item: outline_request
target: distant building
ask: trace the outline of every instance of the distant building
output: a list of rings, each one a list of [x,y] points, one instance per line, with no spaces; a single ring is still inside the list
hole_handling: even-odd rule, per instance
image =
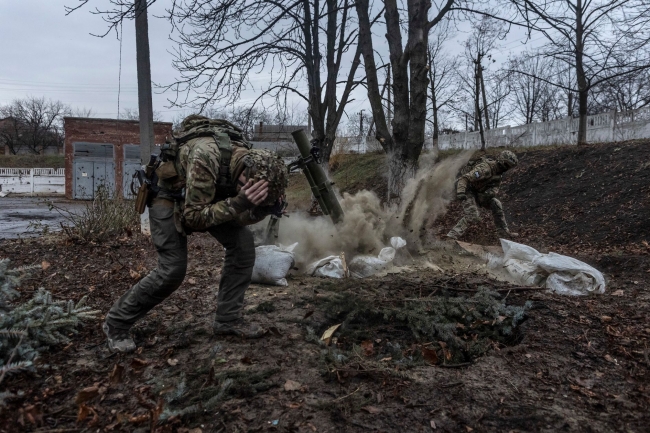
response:
[[[72,199],[93,199],[99,185],[105,185],[110,192],[126,197],[131,197],[130,184],[133,173],[141,166],[139,144],[139,121],[108,119],[65,117],[64,121],[65,143],[65,155],[66,197]],[[155,144],[160,147],[172,130],[172,123],[164,122],[154,122]]]
[[[298,150],[293,140],[291,133],[296,130],[303,129],[309,134],[308,125],[266,125],[261,122],[254,128],[252,139],[250,141],[254,149],[255,148],[268,149],[276,152],[281,156],[287,157],[296,156],[299,154]]]

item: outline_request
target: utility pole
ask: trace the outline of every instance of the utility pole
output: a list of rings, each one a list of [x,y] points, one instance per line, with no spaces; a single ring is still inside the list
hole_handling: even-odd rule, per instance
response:
[[[139,119],[140,131],[140,148],[141,164],[147,164],[155,145],[153,118],[152,93],[149,43],[148,33],[147,0],[135,0],[135,11],[137,71],[138,85]]]
[[[140,153],[142,165],[148,164],[150,157],[154,150],[155,142],[153,120],[152,91],[148,30],[147,9],[147,0],[135,0],[136,49],[138,90],[139,114],[140,142]],[[148,208],[145,208],[145,212],[141,216],[141,231],[145,234],[150,234],[150,230]]]

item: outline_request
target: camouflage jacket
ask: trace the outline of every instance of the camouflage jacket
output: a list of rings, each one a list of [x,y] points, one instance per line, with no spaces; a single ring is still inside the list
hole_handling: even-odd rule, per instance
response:
[[[179,207],[180,218],[183,226],[194,231],[205,231],[210,227],[230,221],[234,221],[241,225],[253,224],[263,219],[267,215],[255,215],[255,209],[237,214],[230,204],[230,198],[236,195],[235,189],[228,195],[218,196],[217,182],[221,158],[221,154],[218,146],[213,137],[201,137],[189,141],[179,148],[178,155],[174,161],[169,161],[162,164],[157,171],[159,179],[158,185],[162,192],[158,195],[163,198],[171,192],[176,192],[185,188],[185,198]],[[247,149],[233,144],[233,156],[230,163],[232,173],[236,152]]]
[[[468,172],[460,176],[457,181],[456,190],[456,194],[465,194],[469,192],[481,193],[494,196],[498,193],[498,189],[502,180],[501,171],[496,161],[486,159],[472,167]]]

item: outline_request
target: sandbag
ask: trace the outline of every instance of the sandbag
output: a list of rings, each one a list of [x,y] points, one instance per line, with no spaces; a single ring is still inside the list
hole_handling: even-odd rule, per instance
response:
[[[501,243],[504,253],[503,264],[512,276],[525,285],[539,284],[545,279],[545,286],[556,293],[574,296],[586,295],[594,293],[601,294],[605,292],[605,282],[603,274],[591,266],[574,258],[554,253],[543,254],[531,247],[501,238]]]
[[[283,286],[288,286],[286,276],[295,263],[295,257],[293,251],[297,245],[297,242],[287,247],[272,245],[266,245],[260,246],[255,249],[256,256],[252,278],[253,283]]]
[[[307,268],[306,273],[311,276],[327,277],[332,278],[345,278],[345,268],[341,257],[332,255],[319,260],[310,264]]]

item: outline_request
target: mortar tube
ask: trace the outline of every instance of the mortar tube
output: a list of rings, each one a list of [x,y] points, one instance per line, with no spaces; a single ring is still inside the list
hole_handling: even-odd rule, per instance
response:
[[[324,170],[316,161],[313,160],[305,165],[304,173],[310,185],[312,192],[318,201],[324,213],[330,217],[335,225],[342,220],[344,215],[343,211],[332,187],[332,183],[328,178]],[[311,145],[308,137],[302,128],[291,133],[303,159],[311,156]]]

